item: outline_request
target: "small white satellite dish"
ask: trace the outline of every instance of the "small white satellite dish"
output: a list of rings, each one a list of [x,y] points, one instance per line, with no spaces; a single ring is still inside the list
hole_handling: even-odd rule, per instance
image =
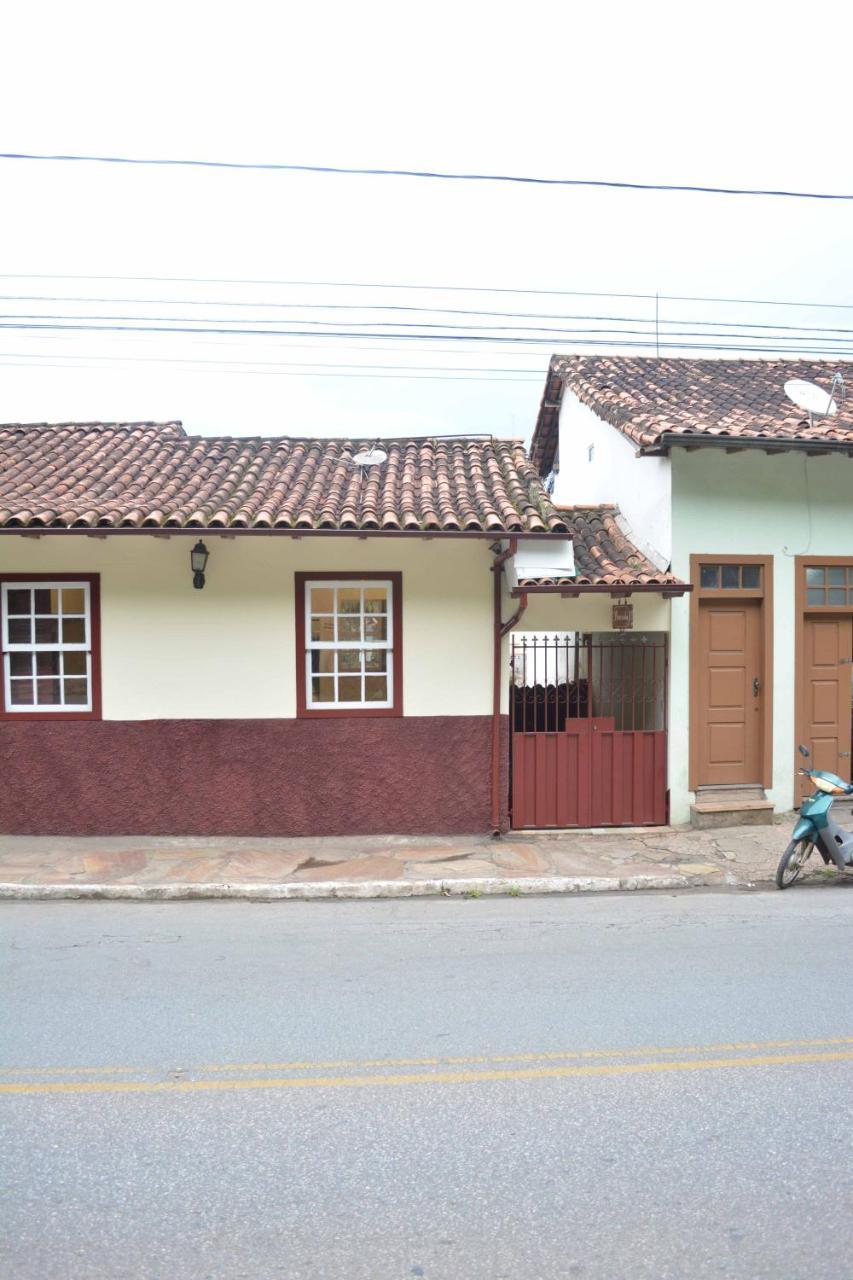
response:
[[[387,461],[388,453],[376,445],[360,450],[353,455],[352,461],[355,466],[362,468],[373,466],[381,465]]]
[[[785,381],[784,390],[789,399],[799,408],[809,412],[810,425],[814,417],[833,416],[837,414],[837,405],[834,398],[836,386],[840,385],[843,390],[843,380],[840,374],[836,374],[829,392],[813,382],[799,379]]]

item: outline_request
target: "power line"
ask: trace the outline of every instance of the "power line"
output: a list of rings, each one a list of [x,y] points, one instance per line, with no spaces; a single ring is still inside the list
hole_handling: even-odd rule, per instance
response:
[[[175,327],[137,325],[32,323],[14,323],[0,322],[0,330],[32,332],[99,332],[181,334],[220,334],[269,337],[273,336],[290,337],[318,336],[314,330],[271,331],[248,328],[213,328],[200,325]],[[338,331],[322,335],[331,338],[357,337],[399,341],[433,341],[554,346],[555,338],[441,333],[408,333],[395,335],[384,333],[357,333]],[[577,345],[601,347],[656,347],[687,350],[727,351],[774,355],[779,353],[778,345],[753,345],[726,343],[657,342],[652,334],[649,341],[577,337],[575,341]],[[799,354],[842,356],[853,355],[853,348],[837,349],[827,352],[825,348],[800,346]]]
[[[448,322],[374,321],[349,321],[350,328],[360,330],[379,324],[383,329],[407,331],[367,335],[395,339],[408,336],[406,332],[419,326],[434,332],[422,336],[430,338],[440,337],[443,332],[451,339],[457,336],[456,330],[462,330],[479,340],[483,333],[547,333],[554,342],[583,340],[584,334],[611,335],[616,341],[623,336],[645,335],[645,328],[591,328],[559,330],[554,326],[478,325],[476,334],[471,327]],[[0,322],[9,320],[89,322],[115,324],[120,331],[134,331],[137,321],[159,326],[156,331],[166,333],[199,332],[195,327],[185,330],[182,326],[193,323],[191,318],[178,316],[98,315],[69,316],[46,313],[0,313]],[[773,340],[781,350],[789,349],[784,344],[801,345],[803,338],[796,333],[776,336],[759,333],[737,333],[725,336],[740,339]],[[230,318],[203,317],[209,327],[205,332],[255,334],[257,330],[246,328],[235,329],[227,327],[233,323]],[[302,319],[297,322],[317,330],[317,336],[337,336],[323,331],[321,327],[338,323],[331,320]],[[850,330],[839,330],[844,336],[823,337],[823,342],[831,353],[838,344],[850,343]],[[712,337],[717,335],[694,329],[670,329],[669,337]],[[283,323],[278,319],[254,318],[250,324],[269,326]],[[270,336],[290,336],[291,330],[263,329]],[[625,317],[624,321],[630,325],[650,323]],[[673,321],[672,323],[693,323],[689,321]],[[750,329],[762,326],[741,326]]]
[[[844,303],[690,295],[677,295],[631,292],[525,288],[498,286],[437,285],[418,283],[298,280],[222,277],[199,277],[147,275],[0,272],[0,279],[79,280],[200,284],[229,284],[291,287],[356,289],[509,294],[513,295],[612,298],[654,301],[656,295],[661,301],[704,302],[715,304],[752,305],[775,307],[798,307],[829,310],[853,310],[853,303]]]
[[[518,319],[542,319],[564,321],[606,322],[672,325],[687,323],[713,328],[768,330],[801,333],[853,334],[853,329],[841,327],[794,325],[758,321],[734,321],[670,318],[645,318],[640,315],[632,316],[604,314],[558,314],[543,312],[520,312],[470,308],[420,306],[376,303],[339,303],[259,301],[218,299],[161,298],[38,295],[26,294],[0,294],[0,301],[19,301],[63,303],[108,304],[147,306],[186,306],[208,308],[218,307],[260,310],[266,308],[289,310],[385,312],[399,314],[436,314]],[[136,318],[159,320],[183,319],[179,317],[133,317],[111,316],[113,320]],[[67,318],[49,315],[31,316],[26,313],[12,313],[15,318]],[[252,323],[279,323],[255,318]],[[305,323],[333,323],[322,321],[306,321]]]
[[[462,182],[486,182],[559,187],[606,189],[610,190],[773,197],[835,201],[852,201],[853,195],[799,190],[750,188],[689,184],[670,184],[593,179],[563,178],[487,173],[438,171],[396,168],[334,166],[267,162],[220,161],[185,158],[164,158],[74,154],[0,153],[0,159],[68,163],[92,163],[125,166],[192,168],[222,170],[288,172],[346,176],[410,178]]]
[[[336,371],[317,373],[306,373],[294,370],[258,369],[239,369],[218,367],[213,369],[184,368],[179,372],[205,374],[230,374],[244,376],[278,376],[316,378],[358,378],[366,380],[427,380],[441,382],[495,383],[518,382],[540,382],[538,377],[515,377],[493,378],[481,376],[467,377],[449,375],[376,373],[371,372],[362,374]],[[75,365],[61,364],[54,361],[45,361],[37,367],[76,370],[90,369],[97,370],[100,365],[82,362]],[[34,367],[21,361],[0,359],[0,367]]]

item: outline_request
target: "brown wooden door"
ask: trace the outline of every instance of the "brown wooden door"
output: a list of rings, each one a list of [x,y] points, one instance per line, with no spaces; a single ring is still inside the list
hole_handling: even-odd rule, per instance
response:
[[[848,616],[806,616],[804,630],[804,678],[803,699],[805,737],[812,754],[812,767],[837,773],[846,780],[850,780],[851,722],[851,658],[853,654],[853,619]]]
[[[700,675],[697,731],[699,736],[698,767],[698,785],[761,783],[761,741],[764,699],[762,649],[761,601],[749,600],[701,601],[699,605],[699,653]]]

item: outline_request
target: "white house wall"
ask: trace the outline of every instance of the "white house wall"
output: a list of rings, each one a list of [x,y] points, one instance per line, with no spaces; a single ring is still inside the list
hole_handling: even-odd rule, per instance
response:
[[[631,540],[660,567],[668,566],[672,553],[672,532],[670,490],[670,464],[668,458],[646,458],[638,465],[635,446],[567,389],[563,393],[559,427],[559,468],[553,497],[559,504],[580,506],[610,503],[618,505]]]
[[[853,546],[853,459],[838,455],[809,458],[795,452],[773,456],[747,451],[731,454],[707,448],[689,452],[677,449],[672,452],[674,574],[688,580],[691,554],[773,555],[774,616],[773,691],[773,783],[768,795],[778,811],[790,810],[794,802],[795,666],[795,555],[849,555]],[[686,609],[674,608],[672,622],[670,769],[672,821],[687,821],[691,796],[688,787],[689,723],[689,617]]]
[[[99,573],[101,577],[101,637],[103,717],[110,720],[287,718],[296,716],[294,571],[400,571],[403,575],[404,712],[405,716],[490,715],[492,708],[492,558],[487,540],[440,542],[435,540],[376,538],[365,541],[354,538],[217,537],[205,534],[210,556],[205,589],[192,588],[188,537],[3,536],[0,540],[0,573]]]

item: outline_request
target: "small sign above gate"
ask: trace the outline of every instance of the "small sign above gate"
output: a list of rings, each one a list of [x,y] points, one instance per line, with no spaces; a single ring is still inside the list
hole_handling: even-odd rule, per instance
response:
[[[615,601],[612,606],[612,629],[615,631],[622,631],[633,630],[634,624],[634,606],[628,599]]]

